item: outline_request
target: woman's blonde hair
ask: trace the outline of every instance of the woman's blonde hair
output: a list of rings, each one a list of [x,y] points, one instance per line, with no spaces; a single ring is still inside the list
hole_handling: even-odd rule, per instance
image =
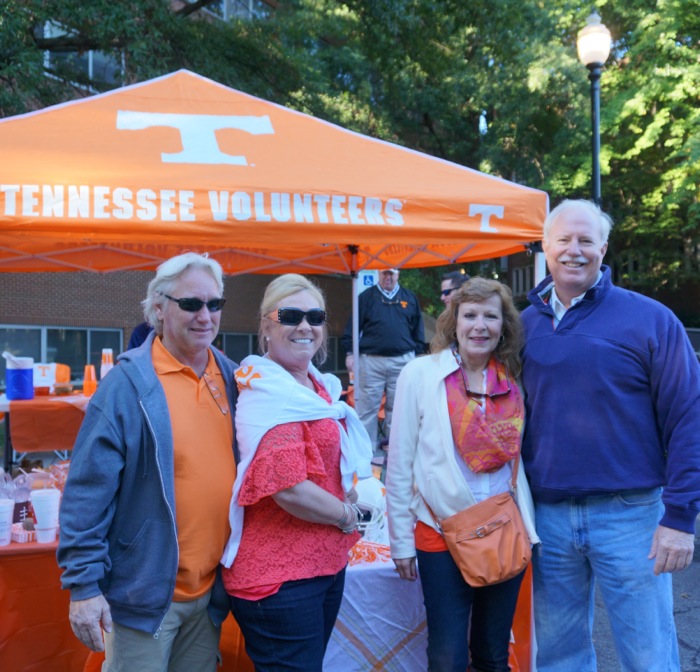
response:
[[[513,302],[511,290],[505,285],[497,281],[479,277],[473,277],[452,293],[450,305],[442,312],[437,321],[436,332],[430,347],[431,353],[436,353],[446,349],[457,343],[456,329],[459,306],[464,303],[481,303],[496,295],[501,299],[503,320],[503,329],[501,338],[495,350],[495,354],[506,367],[511,376],[518,377],[521,371],[520,353],[523,340],[520,316]]]
[[[264,320],[266,316],[277,308],[280,301],[298,292],[307,291],[318,303],[320,308],[325,310],[325,299],[319,287],[303,275],[290,273],[275,278],[266,288],[260,307],[260,322],[258,336],[258,348],[261,354],[266,354],[268,350],[267,340],[264,334]],[[322,326],[323,334],[322,342],[313,359],[316,364],[320,366],[327,359],[328,349],[328,336],[327,323]]]

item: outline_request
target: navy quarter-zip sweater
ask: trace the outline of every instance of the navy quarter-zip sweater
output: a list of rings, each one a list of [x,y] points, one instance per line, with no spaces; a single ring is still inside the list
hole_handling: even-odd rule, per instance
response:
[[[560,501],[573,497],[664,486],[665,513],[659,524],[692,533],[700,507],[700,366],[682,324],[669,309],[654,300],[612,285],[609,267],[603,266],[603,277],[579,302],[568,310],[555,330],[553,311],[548,303],[551,275],[527,295],[532,305],[522,313],[526,339],[523,355],[523,384],[526,394],[526,418],[522,457],[535,501]]]

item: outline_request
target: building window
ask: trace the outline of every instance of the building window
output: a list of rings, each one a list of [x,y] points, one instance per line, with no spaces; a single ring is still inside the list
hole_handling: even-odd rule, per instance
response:
[[[31,356],[35,362],[51,363],[56,362],[68,365],[71,370],[71,380],[80,384],[83,378],[84,366],[89,363],[93,364],[99,372],[102,348],[111,348],[115,354],[121,352],[123,341],[122,329],[110,329],[58,327],[44,327],[13,325],[0,325],[0,341],[2,345],[2,352],[6,350],[17,356]],[[4,391],[6,361],[0,357],[0,389]]]
[[[265,18],[269,16],[272,8],[269,3],[262,0],[219,0],[207,6],[205,11],[207,11],[226,21],[237,19]]]
[[[57,50],[44,51],[44,69],[53,76],[66,77],[82,76],[84,80],[96,84],[113,86],[120,84],[123,71],[122,63],[116,60],[112,56],[100,51],[89,50],[80,52],[68,49],[63,51]],[[71,34],[71,31],[54,22],[48,22],[43,25],[43,37],[47,39],[57,38]],[[70,82],[76,86],[84,86],[84,82]],[[94,93],[91,87],[87,87]]]
[[[337,375],[348,371],[345,366],[345,353],[340,345],[340,339],[336,337],[329,337],[328,342],[328,356],[326,362],[320,367],[320,371],[333,373]]]
[[[230,359],[239,364],[246,356],[252,354],[258,354],[258,338],[257,334],[232,333],[224,332],[220,332],[212,344],[224,353]]]
[[[523,293],[523,268],[515,268],[513,275],[513,295],[518,296]]]

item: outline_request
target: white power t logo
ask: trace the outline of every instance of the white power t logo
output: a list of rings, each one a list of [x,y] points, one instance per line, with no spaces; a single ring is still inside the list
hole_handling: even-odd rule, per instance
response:
[[[480,231],[483,232],[497,233],[498,229],[490,225],[490,220],[492,216],[502,219],[504,215],[504,206],[477,204],[470,204],[469,211],[469,216],[472,217],[481,216],[480,227]]]
[[[235,129],[254,135],[275,134],[269,116],[256,116],[197,115],[124,111],[117,111],[117,130],[142,130],[152,127],[171,127],[179,131],[183,147],[182,151],[177,153],[161,153],[161,160],[166,163],[248,165],[246,157],[226,154],[221,151],[217,142],[215,132],[224,129]]]

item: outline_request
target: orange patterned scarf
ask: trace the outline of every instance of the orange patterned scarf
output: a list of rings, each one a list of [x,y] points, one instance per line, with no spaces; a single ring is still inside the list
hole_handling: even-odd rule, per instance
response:
[[[445,379],[449,414],[455,446],[471,470],[476,473],[495,471],[516,457],[520,448],[521,434],[524,423],[524,406],[518,386],[508,375],[504,365],[492,356],[486,372],[486,394],[467,392],[467,386],[461,367]]]

